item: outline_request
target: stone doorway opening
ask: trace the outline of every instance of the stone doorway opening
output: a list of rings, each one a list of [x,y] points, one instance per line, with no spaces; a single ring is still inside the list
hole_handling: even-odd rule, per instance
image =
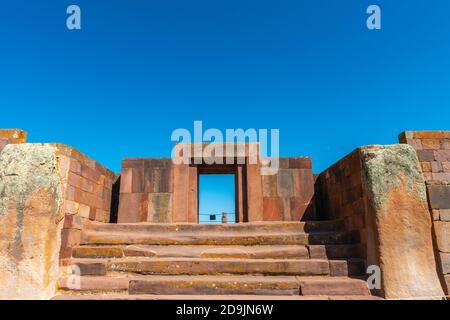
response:
[[[198,198],[198,224],[220,224],[244,222],[247,221],[246,214],[245,195],[243,181],[243,170],[241,166],[234,165],[206,166],[197,167],[198,177],[198,190],[197,194]]]

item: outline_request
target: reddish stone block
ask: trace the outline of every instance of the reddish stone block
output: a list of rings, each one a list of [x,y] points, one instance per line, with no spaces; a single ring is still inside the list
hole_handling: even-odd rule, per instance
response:
[[[132,193],[132,168],[123,168],[122,170],[120,184],[120,193]]]
[[[450,221],[450,209],[440,209],[442,210],[437,210],[439,211],[439,215],[438,218],[442,221]]]
[[[430,172],[424,172],[423,174],[425,181],[429,181],[433,180],[432,173]]]
[[[84,204],[79,204],[79,215],[84,218],[89,219],[90,215],[90,207]]]
[[[70,164],[70,171],[78,175],[82,174],[81,173],[81,165],[79,161],[75,159],[71,159]]]
[[[62,245],[60,250],[59,257],[60,260],[65,259],[71,258],[72,256],[72,247],[70,247]]]
[[[170,159],[151,159],[145,163],[144,188],[144,192],[151,193],[162,193],[173,192],[172,174],[171,161]]]
[[[440,260],[442,268],[443,274],[450,274],[450,253],[442,253],[442,252],[438,255],[440,255]]]
[[[136,168],[132,168],[132,193],[140,193],[144,192],[144,183],[143,185],[144,177],[144,167],[138,167]]]
[[[450,209],[450,185],[428,185],[427,187],[430,207],[433,209]]]
[[[347,261],[343,260],[330,260],[330,276],[339,277],[345,277],[349,276],[348,264]]]
[[[425,149],[423,148],[421,140],[415,139],[411,139],[406,142],[416,150],[421,150]],[[405,142],[400,142],[403,143],[407,143]]]
[[[283,221],[283,206],[280,199],[276,197],[264,197],[263,200],[263,221]]]
[[[93,221],[97,220],[96,219],[96,210],[98,210],[94,207],[90,207],[89,215],[89,219]]]
[[[61,235],[61,242],[62,246],[71,247],[76,246],[80,244],[81,236],[81,231],[77,229],[63,229]]]
[[[264,197],[276,197],[278,196],[277,187],[277,175],[268,175],[266,176],[262,176],[262,180],[263,194]]]
[[[281,169],[278,171],[277,178],[277,192],[279,197],[294,197],[295,195],[294,188],[295,190],[294,183],[293,170],[287,169]]]
[[[414,131],[414,139],[450,139],[450,131]]]
[[[188,222],[191,223],[198,223],[198,174],[197,167],[191,166],[189,166],[189,188],[188,193],[189,191],[188,198]]]
[[[417,152],[418,158],[420,162],[430,162],[435,161],[435,156],[433,150],[417,150]]]
[[[449,162],[450,160],[450,150],[437,150],[435,151],[434,152],[434,156],[436,160],[436,161],[443,162]]]
[[[440,162],[434,161],[432,162],[431,163],[432,172],[435,173],[442,172],[442,166]]]
[[[173,207],[173,212],[172,216],[173,222],[188,222],[189,202],[189,183],[190,185],[189,176],[189,165],[182,164],[180,165],[174,165],[173,170],[174,174],[174,178]]]
[[[422,171],[425,172],[431,172],[432,170],[431,162],[421,162]]]
[[[144,159],[140,158],[127,158],[122,160],[122,168],[140,168],[144,166]]]
[[[432,173],[432,180],[439,181],[450,181],[450,173],[446,173],[440,172],[442,173]]]
[[[67,215],[77,214],[79,210],[79,204],[76,202],[68,200],[65,200],[64,203],[64,213]]]
[[[81,182],[80,187],[82,190],[87,192],[92,193],[94,192],[94,183],[91,181],[84,178],[81,178]]]
[[[75,187],[69,185],[66,190],[66,200],[74,201],[75,202],[80,203],[81,199],[81,190]]]
[[[440,149],[440,140],[434,139],[424,139],[420,141],[423,147],[423,149],[428,150],[435,150]]]
[[[288,158],[279,158],[279,169],[289,169],[289,165],[290,159]]]
[[[443,171],[447,173],[449,173],[450,171],[450,162],[444,161],[446,162],[443,162],[441,163]]]
[[[439,251],[447,253],[450,253],[450,222],[437,221],[435,222],[434,222],[436,238],[437,246]]]
[[[307,215],[309,220],[309,218],[312,218],[310,212],[309,214],[310,209],[308,207],[313,204],[303,202],[298,198],[293,197],[289,199],[290,203],[289,207],[292,220],[293,221],[299,221],[304,220],[305,215]]]
[[[148,205],[147,194],[143,193],[133,193],[129,194],[121,194],[120,197],[118,219],[118,223],[123,223],[142,222],[147,221],[147,209]]]
[[[63,229],[76,229],[81,230],[83,227],[84,222],[82,217],[78,215],[66,215],[64,221]]]
[[[249,222],[258,221],[263,221],[263,197],[262,182],[262,178],[259,165],[253,165],[249,164],[246,166],[247,174],[247,188],[248,210],[248,218]]]
[[[294,158],[289,158],[289,168],[292,169],[312,169],[312,159],[307,157],[296,157]]]
[[[81,167],[81,176],[94,182],[97,182],[101,176],[99,172],[96,171],[90,167],[84,164],[82,164]]]

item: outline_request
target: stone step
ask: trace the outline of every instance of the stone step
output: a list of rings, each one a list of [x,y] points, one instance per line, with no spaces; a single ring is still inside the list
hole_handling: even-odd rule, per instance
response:
[[[327,278],[321,277],[303,277],[305,278],[296,277],[299,281],[301,290],[301,295],[307,295],[305,296],[314,295],[341,296],[369,296],[370,294],[366,281],[359,279],[355,279],[344,277],[331,277]]]
[[[211,295],[243,295],[296,296],[300,295],[310,297],[326,296],[335,299],[360,299],[371,296],[365,281],[359,279],[324,277],[272,276],[190,276],[183,275],[165,276],[148,276],[122,277],[103,277],[81,276],[76,288],[69,278],[63,278],[59,280],[60,295],[81,294],[104,295],[108,294],[123,295],[190,295],[200,295],[210,298]]]
[[[132,295],[148,294],[157,295],[171,295],[175,294],[190,295],[221,295],[225,294],[234,295],[238,294],[267,295],[293,295],[298,296],[300,291],[299,288],[299,283],[294,276],[187,276],[147,276],[122,278],[104,277],[92,277],[83,276],[80,281],[80,285],[78,289],[72,289],[75,287],[67,285],[67,278],[60,279],[60,289],[63,293],[67,291],[73,293],[110,293],[127,292]]]
[[[197,233],[201,232],[212,233],[222,233],[226,232],[237,233],[250,233],[254,232],[265,233],[298,233],[321,232],[344,231],[345,225],[343,220],[330,220],[326,221],[287,222],[257,222],[229,224],[204,224],[182,223],[123,223],[117,224],[103,223],[91,221],[85,227],[87,230],[110,233],[152,233],[159,234],[172,233],[176,232],[181,233]]]
[[[60,290],[66,293],[81,293],[79,292],[96,294],[101,293],[103,294],[108,293],[128,293],[130,279],[123,277],[102,277],[90,276],[74,277],[64,277],[59,279],[58,284],[59,290]]]
[[[102,276],[115,272],[153,275],[157,274],[162,275],[208,275],[231,274],[253,274],[276,275],[330,275],[330,262],[326,260],[306,259],[301,260],[297,259],[220,259],[198,258],[118,258],[116,259],[72,259],[63,261],[63,265],[77,265],[80,269],[81,275]]]
[[[349,258],[347,259],[333,260],[329,260],[330,268],[330,276],[336,277],[359,276],[365,276],[366,274],[365,260],[358,258]]]
[[[147,245],[131,245],[127,246],[79,246],[74,248],[72,255],[76,258],[112,258],[135,257],[176,257],[199,258],[232,258],[255,259],[309,259],[309,253],[306,246],[295,246],[297,245],[285,246],[278,245],[270,246],[221,246],[187,245],[171,245],[167,246]]]
[[[329,300],[331,297],[323,296],[307,296],[293,295],[289,296],[275,295],[204,295],[142,295],[116,294],[61,294],[52,298],[52,300],[178,300],[182,301],[197,300],[205,300],[209,301],[213,300],[232,301],[247,301],[270,300]],[[373,296],[363,296],[362,300],[369,300]],[[356,300],[361,296],[349,297],[352,300]],[[345,299],[347,297],[343,296],[339,300]]]
[[[309,248],[310,257],[317,259],[330,259],[353,258],[364,258],[365,254],[365,249],[362,245],[358,244],[331,244],[327,245],[310,245]]]
[[[113,233],[87,230],[82,233],[81,244],[102,245],[125,245],[136,244],[159,245],[257,245],[306,245],[315,244],[319,245],[324,244],[343,244],[347,242],[347,234],[344,232],[319,232],[306,234],[304,233],[256,233],[228,232],[224,233],[202,232],[195,233],[191,232],[146,233],[131,233],[119,232]]]

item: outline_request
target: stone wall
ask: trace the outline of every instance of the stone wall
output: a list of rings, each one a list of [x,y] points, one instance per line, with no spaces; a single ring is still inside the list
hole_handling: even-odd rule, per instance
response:
[[[21,144],[26,142],[27,134],[25,131],[18,129],[0,129],[0,152],[2,151],[4,147],[8,144]]]
[[[0,154],[0,298],[9,299],[48,299],[54,295],[60,270],[60,259],[71,256],[71,247],[80,243],[81,230],[85,221],[90,220],[108,222],[112,182],[114,174],[96,162],[70,147],[59,144],[8,144]]]
[[[322,218],[343,218],[353,240],[359,240],[366,252],[366,264],[378,266],[381,272],[381,288],[374,290],[374,293],[389,299],[442,297],[444,295],[438,275],[434,257],[432,233],[431,234],[432,222],[427,207],[425,185],[414,149],[405,145],[394,145],[390,146],[371,146],[359,148],[320,174],[316,181],[317,201]]]
[[[84,224],[88,220],[106,222],[110,222],[110,212],[112,192],[112,185],[115,178],[115,174],[103,166],[75,149],[61,144],[53,144],[57,149],[58,164],[63,186],[63,192],[65,220],[62,232],[61,259],[66,258],[71,256],[72,248],[80,243],[81,237],[81,230]]]
[[[427,186],[429,209],[434,221],[433,233],[435,238],[435,246],[441,279],[446,294],[450,294],[450,131],[407,131],[399,134],[399,142],[411,145],[416,151],[421,164],[423,175],[427,182]]]
[[[172,222],[173,172],[171,159],[154,159],[124,159],[122,163],[122,170],[120,186],[120,193],[118,223],[135,222],[152,222],[159,223]]]
[[[450,181],[431,181],[427,183],[428,198],[430,210],[431,210],[434,222],[435,244],[438,254],[437,259],[442,279],[441,279],[447,294],[450,294]]]
[[[416,150],[422,169],[424,177],[426,181],[450,181],[450,131],[405,131],[399,135],[399,142],[411,145]]]
[[[315,220],[315,209],[313,197],[314,195],[314,180],[312,172],[312,163],[311,158],[280,158],[279,163],[279,169],[277,174],[260,176],[262,180],[263,200],[263,221],[290,221]]]
[[[234,173],[236,178],[236,215],[239,222],[254,221],[297,221],[315,218],[314,195],[314,182],[311,159],[302,157],[292,158],[281,158],[278,173],[273,175],[262,175],[260,163],[253,164],[248,161],[248,156],[253,144],[246,144],[243,148],[245,152],[243,164],[237,164],[234,157],[230,165],[225,156],[222,163],[215,165],[193,164],[174,164],[170,158],[164,159],[149,158],[145,159],[124,159],[122,163],[118,223],[145,222],[175,222],[198,223],[198,175],[205,172],[214,173]]]
[[[366,245],[366,229],[365,212],[366,194],[363,188],[363,182],[361,156],[361,149],[357,149],[318,175],[315,185],[316,193],[316,204],[320,219],[341,219],[345,220],[351,239],[349,240]]]

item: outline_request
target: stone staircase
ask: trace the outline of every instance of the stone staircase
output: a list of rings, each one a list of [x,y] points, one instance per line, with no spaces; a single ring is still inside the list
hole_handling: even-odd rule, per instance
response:
[[[71,285],[73,278],[64,275],[59,282],[59,293],[54,299],[228,299],[372,299],[364,278],[364,263],[360,246],[348,243],[343,221],[311,221],[307,222],[271,222],[211,225],[183,224],[110,224],[91,222],[83,229],[81,245],[73,249],[72,258],[63,260],[63,266],[78,266],[81,273],[81,282],[76,290]]]

